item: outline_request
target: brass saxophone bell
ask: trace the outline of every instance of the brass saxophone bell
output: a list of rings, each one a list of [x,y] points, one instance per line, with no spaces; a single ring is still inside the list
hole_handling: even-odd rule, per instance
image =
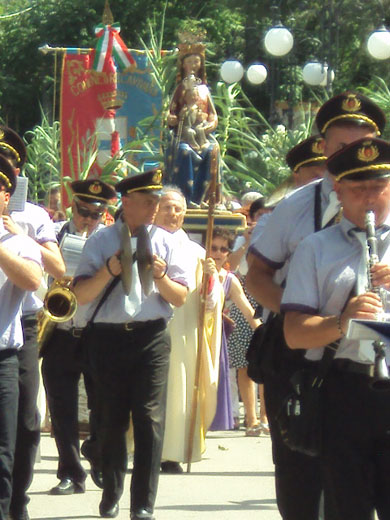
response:
[[[70,320],[75,314],[77,310],[77,302],[76,297],[71,289],[72,277],[65,277],[53,281],[45,296],[43,308],[38,317],[38,330],[37,339],[40,350],[48,340],[54,329],[56,323],[61,323]]]

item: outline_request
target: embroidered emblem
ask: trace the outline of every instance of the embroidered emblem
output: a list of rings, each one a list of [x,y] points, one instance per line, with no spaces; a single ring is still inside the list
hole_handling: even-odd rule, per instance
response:
[[[343,100],[342,105],[342,109],[347,112],[356,112],[360,110],[361,108],[361,101],[357,98],[355,94],[350,94]]]
[[[101,193],[102,191],[102,187],[99,182],[94,182],[94,183],[90,185],[88,189],[90,193],[96,195]]]
[[[364,145],[359,149],[357,153],[357,157],[360,161],[365,162],[371,162],[375,160],[379,155],[379,151],[377,147],[374,144],[373,146],[371,141],[368,141],[362,144]]]
[[[155,184],[160,184],[162,179],[162,172],[159,168],[154,174],[152,180]]]
[[[319,138],[315,140],[312,145],[312,152],[315,154],[319,155],[323,155],[324,149],[324,140]]]

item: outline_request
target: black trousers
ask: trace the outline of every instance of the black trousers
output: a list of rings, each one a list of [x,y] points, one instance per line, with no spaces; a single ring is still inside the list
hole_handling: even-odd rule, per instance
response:
[[[79,427],[78,418],[78,398],[79,392],[78,387],[81,374],[83,374],[88,398],[88,405],[93,415],[95,409],[93,405],[94,397],[92,385],[89,375],[85,369],[80,349],[79,338],[74,337],[69,331],[56,329],[49,341],[42,362],[42,374],[51,417],[52,428],[58,451],[59,457],[57,475],[58,479],[69,478],[82,487],[87,475],[81,464],[80,457]],[[94,420],[90,420],[90,426],[94,424]]]
[[[170,340],[164,320],[145,322],[145,326],[129,331],[104,324],[94,324],[87,340],[89,357],[97,392],[98,414],[98,438],[101,451],[103,478],[103,500],[110,503],[118,501],[122,494],[127,464],[126,435],[131,411],[134,430],[134,459],[131,484],[131,511],[143,508],[153,511],[158,485],[165,421],[167,380],[169,364]]]
[[[323,463],[324,467],[325,515],[326,520],[343,520],[347,519],[362,520],[373,520],[375,509],[380,520],[388,520],[390,515],[390,387],[385,390],[372,389],[370,378],[364,375],[342,372],[333,367],[327,377],[324,388],[324,433],[323,437],[324,449]]]
[[[18,398],[19,394],[18,375],[18,368],[19,364],[16,350],[7,349],[5,350],[0,350],[0,520],[7,520],[10,505],[12,490],[12,477],[16,439],[18,411]]]
[[[266,375],[264,379],[264,391],[266,407],[272,441],[273,460],[275,465],[275,488],[278,508],[283,520],[318,520],[321,494],[323,488],[320,462],[319,458],[312,457],[290,450],[284,443],[280,435],[276,419],[277,414],[287,393],[290,388],[289,377],[298,367],[287,367],[278,375]]]
[[[40,417],[37,405],[37,398],[39,387],[39,373],[37,339],[37,321],[35,317],[23,317],[22,322],[24,337],[24,346],[18,351],[19,371],[19,395],[18,412],[17,433],[13,474],[12,498],[10,508],[11,512],[16,515],[22,512],[29,501],[27,491],[32,481],[36,455],[40,440]]]

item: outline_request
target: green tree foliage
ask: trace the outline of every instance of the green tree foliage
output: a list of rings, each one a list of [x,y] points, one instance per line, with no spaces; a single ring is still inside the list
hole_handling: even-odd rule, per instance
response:
[[[29,190],[28,199],[34,202],[38,202],[44,199],[47,192],[48,187],[54,187],[59,185],[60,175],[60,125],[57,120],[51,125],[45,115],[42,112],[42,121],[40,125],[36,125],[31,131],[26,132],[24,137],[27,151],[27,159],[24,173],[29,179]]]
[[[178,41],[178,30],[199,28],[207,32],[207,70],[208,80],[219,114],[218,138],[221,146],[226,187],[233,192],[240,192],[244,187],[268,193],[288,175],[284,165],[285,152],[310,132],[312,121],[308,116],[293,130],[283,130],[274,111],[273,100],[286,100],[291,108],[303,102],[323,101],[331,92],[319,87],[310,88],[302,82],[301,66],[314,59],[329,63],[335,72],[333,93],[359,88],[378,101],[388,111],[390,104],[389,90],[390,68],[388,61],[376,62],[367,55],[366,46],[367,36],[383,22],[390,26],[390,0],[367,2],[360,0],[278,0],[193,0],[189,2],[173,0],[110,0],[114,21],[120,22],[122,38],[130,48],[150,47],[154,49],[153,68],[164,93],[165,107],[173,90],[175,71],[174,56],[167,61],[160,58],[157,48],[173,49]],[[56,182],[58,126],[51,121],[58,115],[60,56],[55,60],[53,54],[43,55],[37,49],[45,43],[61,47],[94,47],[94,27],[101,22],[105,0],[89,0],[82,2],[71,0],[0,0],[0,118],[21,133],[34,129],[27,137],[29,145],[30,176],[38,176],[31,197],[36,198],[42,186],[37,173],[42,167],[47,173],[44,181]],[[244,80],[239,85],[227,86],[219,83],[219,65],[229,57],[239,58],[246,67],[254,61],[266,63],[270,76],[262,86],[252,86]],[[294,49],[287,57],[273,58],[266,52],[263,42],[266,31],[279,21],[290,29],[294,36]],[[139,146],[147,143],[148,128],[156,121],[144,121],[138,130],[136,146],[131,144],[120,159],[125,164],[137,155]],[[93,156],[87,154],[83,161],[83,171],[86,175]],[[45,141],[51,149],[49,155],[39,156]],[[116,163],[109,163],[104,173],[109,178]],[[53,116],[53,95],[55,91],[57,106]],[[40,105],[45,113],[42,121]],[[164,31],[159,32],[163,19]]]
[[[212,85],[216,83],[220,63],[228,57],[237,57],[246,65],[254,61],[263,61],[272,71],[271,77],[262,87],[255,87],[243,82],[245,92],[255,105],[268,115],[270,110],[270,89],[276,94],[276,99],[285,99],[294,104],[302,99],[308,100],[323,93],[321,89],[310,89],[302,84],[300,67],[310,59],[328,60],[335,70],[334,92],[361,86],[373,87],[373,76],[380,76],[386,81],[390,81],[388,64],[376,62],[368,56],[365,46],[369,33],[380,25],[382,19],[386,20],[390,0],[367,2],[360,0],[327,0],[323,2],[316,0],[265,0],[258,2],[251,0],[193,0],[189,2],[174,0],[111,0],[110,4],[115,20],[120,22],[122,37],[129,47],[140,47],[142,39],[147,39],[149,30],[148,19],[158,24],[165,10],[165,27],[162,44],[167,49],[175,48],[178,29],[200,25],[207,32],[208,48],[208,78]],[[31,128],[40,121],[39,103],[48,114],[52,108],[54,55],[43,56],[37,48],[45,43],[55,46],[91,47],[95,44],[94,28],[101,20],[105,0],[89,0],[85,2],[70,0],[0,0],[0,116],[21,133]],[[266,31],[279,20],[293,32],[295,40],[294,50],[286,57],[274,59],[264,50],[263,39]],[[59,90],[58,80],[61,63],[57,60],[57,98]],[[4,17],[25,10],[18,16]],[[279,4],[279,10],[272,9]]]

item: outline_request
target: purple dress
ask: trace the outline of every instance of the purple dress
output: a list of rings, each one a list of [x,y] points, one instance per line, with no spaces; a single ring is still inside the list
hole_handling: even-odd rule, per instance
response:
[[[220,358],[218,387],[217,392],[217,402],[216,413],[209,430],[213,431],[230,430],[234,428],[234,423],[232,406],[230,389],[229,372],[229,362],[227,348],[227,340],[226,335],[225,324],[223,321],[222,330],[222,334]],[[229,293],[232,277],[235,276],[231,273],[227,273],[223,286],[225,297]]]

